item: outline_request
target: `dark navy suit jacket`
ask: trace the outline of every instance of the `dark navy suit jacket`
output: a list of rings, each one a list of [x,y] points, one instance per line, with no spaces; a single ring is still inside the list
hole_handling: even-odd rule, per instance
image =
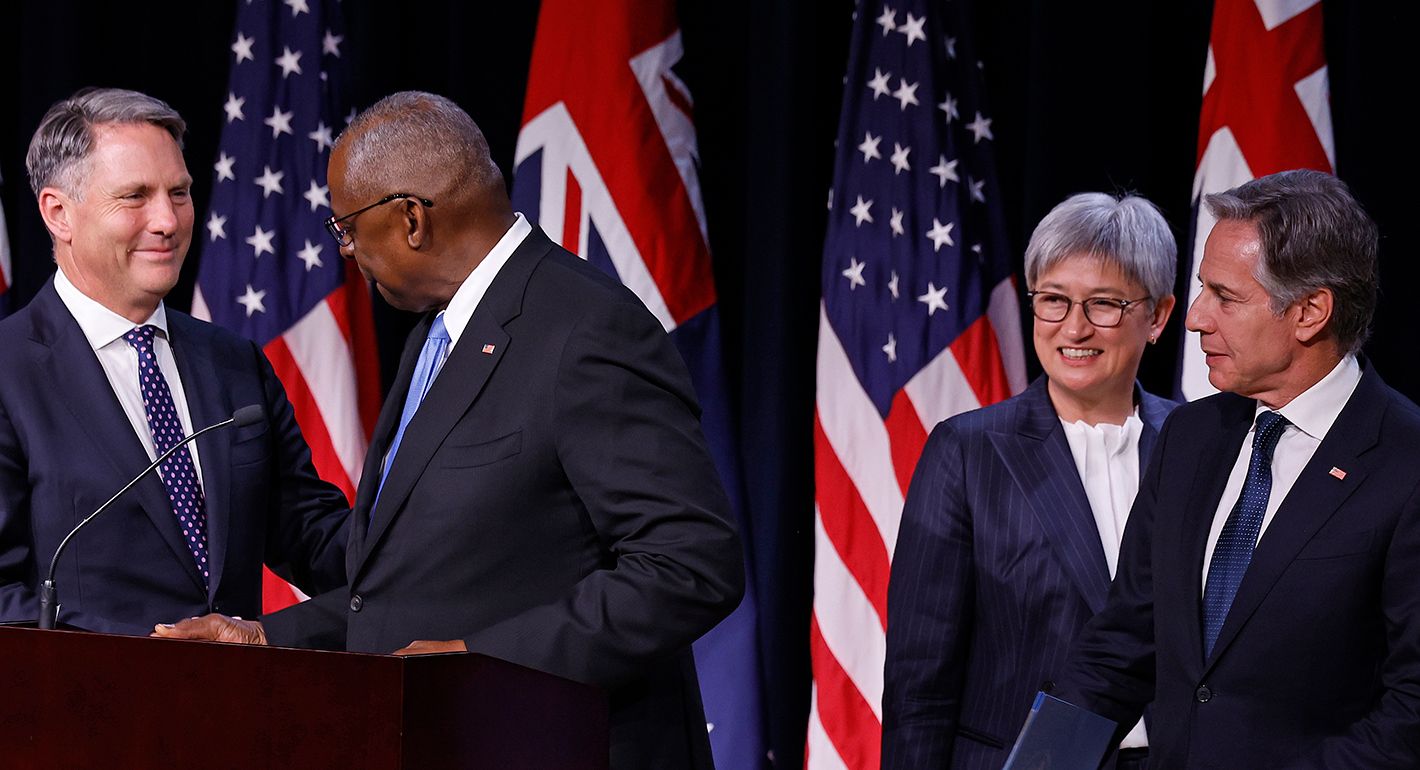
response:
[[[153,472],[76,536],[59,562],[56,578],[61,606],[60,622],[102,632],[148,634],[153,625],[214,611],[251,617],[260,612],[263,562],[308,593],[342,586],[348,507],[340,490],[318,479],[283,388],[256,344],[168,308],[169,339],[181,378],[194,430],[230,417],[236,408],[257,404],[265,419],[243,428],[219,430],[197,439],[208,519],[210,590],[205,590],[193,557],[184,542],[160,476]],[[0,323],[0,621],[34,620],[38,614],[36,588],[63,536],[151,463],[92,349],[50,281],[24,309]]]
[[[1166,424],[1150,468],[1145,474],[1124,538],[1119,569],[1104,610],[1089,623],[1058,694],[1122,723],[1131,723],[1151,699],[1150,770],[1209,768],[1420,768],[1420,409],[1390,388],[1366,364],[1360,383],[1262,535],[1210,658],[1203,658],[1200,616],[1202,562],[1209,530],[1227,479],[1254,417],[1255,400],[1222,393],[1178,408]]]
[[[920,458],[909,490],[891,571],[883,713],[883,768],[975,768],[1000,770],[1039,690],[1051,688],[1062,671],[1070,646],[1092,614],[1103,606],[1110,580],[1098,530],[1066,437],[1041,376],[1022,394],[1001,403],[951,418],[935,427]],[[1139,449],[1143,469],[1160,426],[1175,403],[1136,390],[1143,427]]]
[[[743,560],[726,498],[700,430],[697,405],[685,366],[663,329],[630,290],[553,243],[535,227],[496,276],[410,423],[376,502],[380,464],[397,426],[419,352],[434,316],[430,315],[411,332],[397,377],[379,419],[358,494],[348,556],[349,587],[264,618],[271,643],[389,653],[417,639],[463,639],[468,649],[607,689],[611,707],[611,756],[613,768],[708,768],[712,761],[690,644],[736,607],[743,590]]]

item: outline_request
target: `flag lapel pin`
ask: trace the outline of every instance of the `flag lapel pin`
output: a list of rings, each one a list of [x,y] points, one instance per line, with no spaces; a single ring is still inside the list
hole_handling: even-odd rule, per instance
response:
[[[495,349],[495,345],[490,343],[491,344],[485,344],[482,348],[482,353],[490,355],[494,353]],[[1335,469],[1332,470],[1335,472]]]
[[[1333,466],[1329,471],[1329,475],[1339,480],[1344,480],[1346,473],[1345,471],[1337,467]]]

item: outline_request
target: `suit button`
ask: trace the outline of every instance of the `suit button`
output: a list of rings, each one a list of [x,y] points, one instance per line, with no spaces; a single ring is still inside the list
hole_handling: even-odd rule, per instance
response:
[[[1202,685],[1197,688],[1194,695],[1198,703],[1206,703],[1210,701],[1213,696],[1211,689],[1207,685]]]
[[[361,596],[357,594],[351,596],[349,605],[350,611],[358,613],[363,608],[363,600]]]

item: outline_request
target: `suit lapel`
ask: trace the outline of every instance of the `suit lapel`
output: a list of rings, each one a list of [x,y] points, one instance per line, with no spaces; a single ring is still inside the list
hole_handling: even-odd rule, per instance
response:
[[[56,393],[85,434],[94,454],[104,456],[125,483],[145,469],[150,460],[110,385],[106,374],[78,324],[54,291],[52,279],[34,299],[35,339],[48,350],[45,360],[38,362],[38,370],[45,372]],[[166,490],[159,476],[152,472],[127,493],[135,499],[164,541],[187,570],[196,587],[201,590],[202,578],[176,524]]]
[[[1377,443],[1388,398],[1383,384],[1373,370],[1368,369],[1327,435],[1300,474],[1259,541],[1215,645],[1209,668],[1237,635],[1300,551],[1369,475],[1372,466],[1363,455]],[[1344,479],[1337,479],[1328,473],[1334,467],[1346,470]]]
[[[416,325],[407,338],[395,378],[382,406],[364,462],[351,520],[346,559],[347,578],[353,580],[358,567],[364,560],[365,544],[368,540],[371,511],[379,490],[383,460],[396,430],[420,350],[434,316],[429,314]]]
[[[182,383],[193,432],[229,418],[235,406],[223,388],[222,363],[214,359],[214,347],[199,341],[201,330],[186,318],[170,311],[168,315],[169,339]],[[231,449],[234,430],[227,428],[204,435],[195,441],[203,469],[202,483],[207,521],[210,595],[215,596],[220,583],[227,553],[233,504]],[[192,562],[189,552],[187,561]]]
[[[991,433],[991,441],[1050,541],[1067,574],[1094,613],[1101,609],[1108,590],[1109,574],[1097,527],[1060,421],[1049,400],[1045,377],[1037,379],[1021,397],[1019,418],[1014,433]]]
[[[378,494],[358,556],[348,575],[353,581],[388,530],[442,442],[475,401],[513,340],[503,327],[521,312],[522,298],[534,267],[553,246],[536,226],[495,277],[407,428],[382,489],[378,488],[379,459],[367,464],[367,472],[372,466],[375,489],[370,490],[368,500]],[[382,454],[392,440],[417,358],[433,316],[424,320],[407,342],[400,374],[380,421],[378,445]]]
[[[1171,402],[1156,397],[1149,394],[1136,384],[1135,390],[1142,426],[1139,443],[1139,469],[1142,477],[1150,459],[1161,428],[1171,410]]]
[[[1189,661],[1203,661],[1201,609],[1202,605],[1202,565],[1211,526],[1234,462],[1252,424],[1256,401],[1228,394],[1222,407],[1219,428],[1220,437],[1215,450],[1203,448],[1190,486],[1191,494],[1182,509],[1181,531],[1184,541],[1182,578],[1187,582],[1186,594],[1193,600],[1187,605],[1197,610],[1183,625],[1188,629]]]

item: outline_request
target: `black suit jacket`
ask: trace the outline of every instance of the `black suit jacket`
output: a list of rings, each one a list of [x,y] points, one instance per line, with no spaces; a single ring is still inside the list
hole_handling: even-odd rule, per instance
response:
[[[1255,401],[1224,393],[1178,408],[1166,423],[1127,527],[1118,573],[1105,608],[1086,628],[1060,694],[1128,725],[1152,698],[1150,768],[1420,768],[1420,411],[1365,364],[1362,380],[1261,537],[1210,658],[1203,658],[1201,628],[1201,568],[1209,530],[1232,466],[1254,417]]]
[[[629,290],[551,242],[535,227],[495,278],[408,427],[373,511],[382,459],[392,438],[432,315],[413,330],[365,465],[351,532],[348,562],[349,588],[266,619],[267,637],[274,643],[388,653],[418,639],[463,639],[471,650],[608,689],[612,708],[612,763],[617,768],[709,767],[711,759],[690,644],[733,609],[744,590],[742,557],[724,493],[700,432],[697,406],[685,367],[661,326]]]
[[[338,489],[319,480],[280,382],[255,343],[168,308],[169,337],[195,429],[229,418],[237,407],[260,404],[265,419],[244,428],[219,430],[197,439],[208,519],[210,590],[204,590],[201,576],[182,538],[161,478],[154,472],[77,535],[60,561],[57,576],[62,622],[97,631],[147,635],[154,624],[215,611],[251,617],[261,611],[262,563],[309,593],[342,586],[348,506]],[[38,614],[36,587],[63,536],[151,463],[79,326],[50,281],[24,309],[0,323],[0,528],[0,620],[33,620]]]
[[[951,418],[935,427],[918,463],[906,501],[889,586],[884,702],[883,763],[884,768],[1001,768],[1037,693],[1062,674],[1069,648],[1090,617],[1104,605],[1110,578],[1097,526],[1060,420],[1049,398],[1046,377],[1039,378],[1020,396]],[[1138,450],[1142,469],[1173,403],[1137,389],[1142,428]]]

